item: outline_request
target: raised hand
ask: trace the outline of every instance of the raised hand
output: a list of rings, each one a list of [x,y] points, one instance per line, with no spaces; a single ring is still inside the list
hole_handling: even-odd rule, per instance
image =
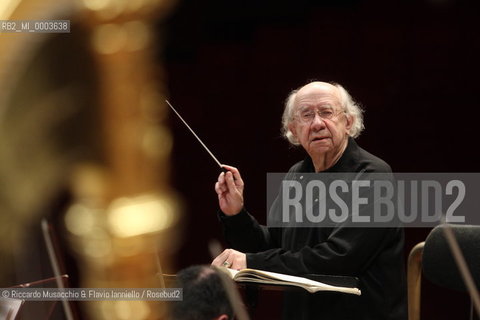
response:
[[[238,214],[242,209],[244,205],[243,191],[244,189],[244,183],[241,177],[240,173],[237,168],[225,165],[222,166],[228,171],[226,173],[222,172],[219,176],[217,181],[215,185],[215,190],[218,196],[220,209],[226,215],[230,216]]]

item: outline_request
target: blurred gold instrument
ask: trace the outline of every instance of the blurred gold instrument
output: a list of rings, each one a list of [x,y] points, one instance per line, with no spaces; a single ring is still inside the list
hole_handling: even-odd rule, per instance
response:
[[[8,222],[6,235],[21,246],[22,233],[34,217],[63,186],[68,185],[74,199],[65,214],[64,221],[71,247],[78,260],[82,287],[140,288],[161,286],[160,267],[167,271],[173,268],[173,258],[180,241],[178,226],[180,217],[179,202],[169,184],[170,158],[172,138],[165,121],[167,113],[165,83],[162,67],[154,58],[154,53],[162,44],[153,27],[171,11],[174,0],[2,0],[0,4],[0,19],[23,20],[68,19],[72,21],[71,35],[61,38],[46,34],[0,34],[0,134],[1,156],[0,170],[7,182],[12,181],[9,189],[0,189],[0,195],[5,200],[0,206]],[[51,80],[62,86],[62,81],[54,80],[49,68],[34,68],[37,50],[51,53],[55,47],[45,48],[41,44],[50,41],[64,51],[63,44],[75,38],[85,52],[71,52],[72,60],[62,55],[70,69],[92,68],[94,83],[79,81],[82,91],[72,86],[53,91],[48,86]],[[166,319],[165,308],[160,302],[144,301],[97,301],[84,304],[90,319]],[[27,148],[22,152],[29,161],[23,168],[19,163],[20,151],[15,148],[29,129],[31,134],[26,141],[37,141]],[[43,97],[29,103],[31,113],[17,113],[18,105],[29,96]],[[69,135],[64,136],[58,128],[62,123]],[[88,157],[79,155],[77,150],[87,150]],[[8,256],[9,248],[2,247],[2,255]],[[91,91],[86,98],[84,87]],[[86,116],[76,118],[79,113]]]

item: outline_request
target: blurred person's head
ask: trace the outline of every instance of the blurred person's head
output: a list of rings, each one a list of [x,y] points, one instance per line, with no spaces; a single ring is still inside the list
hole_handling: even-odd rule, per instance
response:
[[[211,266],[201,265],[197,265],[186,268],[180,271],[177,275],[177,283],[179,287],[183,288],[183,300],[174,303],[172,310],[172,319],[179,320],[229,320],[233,319],[233,309],[231,305],[226,291],[223,285],[222,279],[217,270]]]

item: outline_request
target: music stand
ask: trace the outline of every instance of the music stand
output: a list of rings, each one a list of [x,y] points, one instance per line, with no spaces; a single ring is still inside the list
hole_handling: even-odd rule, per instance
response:
[[[63,289],[66,287],[62,280],[62,274],[61,270],[64,270],[64,264],[61,264],[61,259],[59,253],[59,248],[53,228],[47,220],[44,217],[41,222],[41,226],[42,232],[45,242],[50,262],[55,276],[49,279],[54,279],[58,288]],[[70,303],[66,299],[62,299],[62,303],[65,315],[67,320],[73,320],[79,318],[76,316],[74,317]],[[66,277],[68,280],[68,275],[64,274]]]
[[[14,320],[16,317],[24,301],[19,299],[4,298],[0,298],[0,320]]]
[[[2,311],[0,311],[0,320],[11,320],[15,319],[21,308],[25,300],[13,299],[4,299],[7,300],[11,300],[6,303],[3,299],[0,299],[0,304],[4,307],[9,308],[5,318],[1,318],[4,316]],[[15,285],[9,288],[28,288],[35,287],[53,282],[57,283],[57,277],[51,277],[49,278],[43,279],[31,282]],[[48,311],[45,319],[50,319],[52,315],[56,305],[57,301],[53,301],[53,302]],[[59,276],[62,283],[68,284],[68,274],[64,274]],[[62,286],[65,287],[65,285]]]

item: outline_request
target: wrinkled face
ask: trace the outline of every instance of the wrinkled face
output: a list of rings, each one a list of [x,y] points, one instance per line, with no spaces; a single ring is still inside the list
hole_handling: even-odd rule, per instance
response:
[[[293,114],[294,118],[289,127],[291,131],[303,147],[312,158],[316,158],[317,156],[334,155],[342,151],[342,147],[346,145],[348,138],[348,134],[352,124],[352,118],[346,115],[341,105],[339,92],[337,88],[331,84],[320,82],[313,82],[301,88],[297,93],[294,102],[294,107]]]

